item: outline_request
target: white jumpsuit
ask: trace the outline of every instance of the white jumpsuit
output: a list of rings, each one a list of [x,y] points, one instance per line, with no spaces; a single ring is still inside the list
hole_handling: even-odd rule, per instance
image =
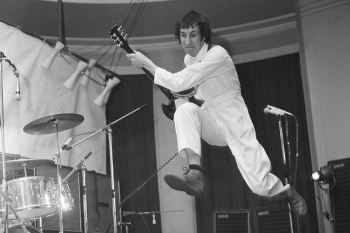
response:
[[[159,67],[156,69],[154,82],[175,92],[183,91],[192,87],[198,85],[198,89],[195,97],[204,100],[204,104],[200,107],[192,103],[182,100],[177,100],[177,109],[175,113],[174,120],[177,137],[178,147],[179,152],[183,149],[188,148],[192,149],[197,154],[201,155],[201,137],[211,145],[222,146],[228,146],[235,158],[238,167],[243,177],[247,184],[254,193],[263,196],[272,196],[289,189],[289,185],[284,186],[279,178],[270,173],[271,167],[270,161],[264,149],[257,140],[254,127],[249,115],[248,110],[242,97],[239,79],[233,61],[225,49],[217,45],[213,47],[208,51],[208,44],[204,44],[196,58],[186,55],[184,60],[186,68],[176,73],[171,73]]]

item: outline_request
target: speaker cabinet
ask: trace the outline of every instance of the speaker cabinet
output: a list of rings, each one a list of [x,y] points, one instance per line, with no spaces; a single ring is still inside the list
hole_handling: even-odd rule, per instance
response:
[[[86,186],[87,220],[88,232],[107,232],[109,229],[113,231],[113,211],[112,198],[111,181],[110,177],[86,170],[85,188]],[[83,200],[82,171],[80,170],[68,178],[68,185],[70,189],[72,199],[74,200],[74,206],[69,210],[63,212],[63,227],[64,231],[77,232],[83,232],[85,226],[84,223]],[[51,216],[42,217],[42,225],[44,232],[59,231],[59,214],[57,212]],[[56,165],[44,165],[36,168],[35,171],[36,176],[44,176],[53,177],[57,185],[57,170]],[[114,178],[114,185],[116,206],[118,209],[119,199],[119,181]],[[64,179],[73,169],[69,167],[61,167],[59,171],[61,178]],[[121,221],[117,218],[117,222]],[[117,208],[117,213],[120,212]]]
[[[247,209],[243,210],[213,210],[214,229],[214,233],[250,233],[250,211]]]
[[[292,225],[296,224],[291,223],[291,217],[288,206],[286,205],[282,205],[284,206],[263,207],[254,209],[256,232],[259,233],[292,233]],[[295,226],[293,228],[295,233],[297,232]]]
[[[331,189],[330,193],[332,202],[334,219],[334,225],[335,233],[346,233],[350,232],[350,189],[350,158],[346,159],[339,160],[333,161],[328,162],[333,168],[334,173],[335,185],[333,189]]]

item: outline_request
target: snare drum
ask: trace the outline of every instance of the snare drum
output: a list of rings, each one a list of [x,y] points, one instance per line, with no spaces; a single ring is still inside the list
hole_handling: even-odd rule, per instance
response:
[[[43,176],[34,176],[32,177],[26,177],[13,180],[8,182],[8,195],[9,201],[16,213],[19,217],[25,219],[32,218],[36,218],[48,215],[58,210],[58,206],[55,200],[52,189],[54,185],[54,179],[49,177]],[[0,210],[4,212],[4,201],[1,197],[1,208]],[[15,216],[9,210],[9,219],[15,219]]]

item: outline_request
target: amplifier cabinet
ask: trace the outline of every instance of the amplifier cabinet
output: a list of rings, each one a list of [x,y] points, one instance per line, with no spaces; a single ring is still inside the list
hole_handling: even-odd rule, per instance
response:
[[[88,232],[106,232],[109,230],[113,230],[113,211],[112,198],[111,181],[110,177],[91,171],[86,171],[85,188],[86,186],[87,220]],[[64,231],[75,232],[83,232],[85,227],[84,222],[83,200],[82,171],[80,170],[71,175],[68,180],[68,184],[74,204],[71,210],[63,211],[63,227]],[[53,231],[59,231],[59,214],[57,212],[51,216],[42,217],[42,224],[43,230],[48,232]],[[35,171],[36,176],[44,176],[53,177],[57,185],[57,169],[56,165],[44,165],[36,168]],[[119,205],[119,181],[114,178],[114,184],[116,207],[117,209]],[[74,169],[72,168],[62,166],[59,171],[62,180]],[[120,210],[116,210],[118,217],[117,222],[120,222]]]
[[[327,163],[333,167],[333,173],[335,181],[335,185],[333,189],[331,189],[330,193],[332,202],[334,219],[334,225],[335,233],[346,233],[350,232],[350,173],[350,158],[344,159],[339,160],[331,161]]]
[[[290,213],[288,205],[282,205],[280,206],[275,206],[259,207],[254,210],[256,232],[259,233],[296,233],[296,222],[293,221],[291,225],[291,218],[293,217]],[[292,225],[294,230],[292,231]]]
[[[246,209],[242,210],[214,210],[213,213],[214,229],[214,233],[250,233],[250,210]]]

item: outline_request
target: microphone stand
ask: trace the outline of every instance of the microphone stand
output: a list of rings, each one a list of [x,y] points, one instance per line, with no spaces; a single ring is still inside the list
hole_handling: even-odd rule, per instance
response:
[[[116,199],[114,184],[114,172],[113,155],[112,136],[112,131],[111,127],[108,127],[106,130],[108,134],[110,157],[110,163],[111,181],[112,200],[113,214],[113,219],[114,233],[118,232],[117,231],[117,221],[116,206],[115,197]],[[121,212],[121,211],[119,208],[119,216]]]
[[[277,115],[278,119],[279,130],[280,136],[281,147],[282,153],[283,164],[285,169],[285,184],[287,184],[289,183],[288,178],[288,173],[285,150],[284,143],[283,131],[282,126],[281,119],[281,115]],[[293,219],[290,211],[289,211],[289,215],[290,223],[291,233],[293,233],[294,232],[293,227]],[[290,210],[291,210],[290,204],[288,202],[287,204],[289,209]]]
[[[69,150],[71,149],[82,142],[102,131],[106,131],[108,133],[109,145],[110,157],[111,183],[112,199],[113,205],[112,203],[113,209],[113,217],[114,233],[117,233],[117,218],[116,209],[115,196],[116,198],[114,187],[114,170],[113,159],[112,138],[112,131],[111,126],[130,115],[146,106],[146,104],[144,104],[120,118],[93,133],[81,140],[72,145],[67,147],[66,149]],[[87,231],[87,229],[84,230]]]
[[[83,225],[84,223],[83,231],[84,233],[88,233],[88,226],[87,203],[86,186],[86,171],[87,169],[83,164],[82,169],[82,184],[83,202]]]
[[[58,186],[59,198],[59,202],[58,206],[59,208],[59,233],[64,233],[63,222],[63,217],[62,204],[63,200],[62,193],[62,182],[61,177],[59,171],[61,167],[61,151],[59,147],[58,138],[59,127],[59,123],[55,120],[53,123],[56,129],[56,136],[57,140],[58,152],[56,158],[56,171]]]
[[[0,52],[0,75],[1,95],[1,114],[0,118],[1,122],[1,129],[2,149],[2,162],[3,160],[2,166],[3,178],[2,185],[3,183],[3,188],[5,188],[5,196],[7,196],[7,191],[8,191],[7,187],[6,178],[6,174],[5,155],[5,148],[4,129],[4,100],[3,89],[4,91],[3,82],[3,65],[2,60],[5,60],[6,58],[2,52]],[[5,231],[3,232],[7,233],[8,231],[8,212],[7,203],[5,200]]]
[[[4,93],[3,72],[3,64],[2,62],[3,60],[9,63],[9,64],[13,69],[14,74],[18,77],[17,69],[14,64],[12,64],[10,60],[6,58],[6,57],[3,52],[0,51],[0,87],[1,95],[0,93],[1,99],[1,111],[0,116],[1,131],[2,153],[2,173],[3,177],[2,184],[2,189],[0,193],[4,200],[5,218],[5,228],[4,233],[8,233],[8,200],[7,198],[8,194],[8,190],[6,178],[6,166],[5,159],[6,161],[5,152],[5,141],[4,124],[5,126],[4,119]],[[21,221],[18,216],[14,210],[12,206],[10,206],[11,210],[14,214],[19,222]],[[25,228],[25,226],[22,227]],[[5,192],[2,191],[4,190]]]
[[[81,167],[82,173],[82,184],[83,202],[83,231],[84,233],[88,233],[88,226],[87,211],[87,207],[86,188],[86,168],[83,163],[85,162],[88,157],[93,153],[90,151],[72,170],[63,180],[62,183],[63,184],[67,183],[69,178]]]

